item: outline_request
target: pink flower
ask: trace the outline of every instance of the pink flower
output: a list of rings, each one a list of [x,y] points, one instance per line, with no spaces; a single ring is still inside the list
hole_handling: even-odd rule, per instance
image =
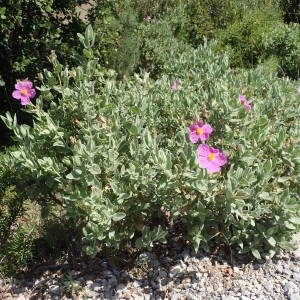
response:
[[[225,165],[228,161],[227,156],[223,153],[218,150],[220,149],[216,149],[205,144],[200,144],[197,150],[198,158],[198,162],[200,166],[200,167],[205,168],[211,173],[219,172],[221,170],[221,166]]]
[[[32,82],[28,81],[19,81],[16,85],[15,83],[15,88],[16,90],[12,93],[12,97],[16,99],[21,101],[21,105],[26,105],[30,103],[30,99],[35,97],[36,93],[35,89],[31,87],[33,87],[33,86]]]
[[[151,21],[153,17],[149,15],[145,18],[147,21]]]
[[[244,105],[244,106],[247,111],[251,110],[251,106],[249,102],[246,98],[245,96],[241,95],[239,95],[240,102],[241,101]]]
[[[177,80],[179,79],[175,80],[171,88],[173,89],[171,90],[176,90],[174,91],[178,90],[181,83],[181,80]]]
[[[211,125],[203,123],[202,121],[198,121],[196,124],[189,126],[189,138],[192,143],[196,143],[200,140],[199,139],[202,141],[206,141],[209,137],[213,130],[211,126]]]

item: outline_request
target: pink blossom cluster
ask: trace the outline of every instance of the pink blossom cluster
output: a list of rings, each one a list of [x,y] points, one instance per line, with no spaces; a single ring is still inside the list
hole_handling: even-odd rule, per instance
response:
[[[239,95],[240,102],[241,101],[244,105],[244,106],[247,111],[251,110],[251,106],[249,102],[244,95]]]
[[[206,144],[203,143],[198,146],[197,151],[197,160],[201,168],[206,168],[208,172],[213,173],[221,171],[221,166],[225,165],[228,161],[227,155],[223,153],[218,149],[214,148]],[[202,120],[196,122],[196,124],[189,126],[189,138],[192,143],[196,143],[199,141],[204,142],[209,139],[210,135],[213,131],[213,127],[209,124],[205,124]]]
[[[20,100],[22,106],[23,105],[27,105],[31,102],[30,99],[34,98],[36,94],[36,92],[34,88],[33,89],[33,84],[31,81],[23,80],[25,81],[20,81],[15,84],[15,89],[12,94],[12,97],[18,100]]]
[[[181,86],[181,80],[177,79],[175,80],[174,81],[172,86],[171,89],[175,91],[179,90],[180,84]]]

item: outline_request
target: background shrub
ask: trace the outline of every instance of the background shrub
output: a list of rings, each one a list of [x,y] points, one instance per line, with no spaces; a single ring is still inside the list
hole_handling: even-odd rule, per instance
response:
[[[34,82],[37,78],[37,73],[50,66],[49,62],[47,58],[51,51],[55,51],[62,61],[67,64],[74,64],[76,54],[79,45],[76,33],[84,31],[84,24],[77,12],[78,5],[88,1],[78,0],[68,0],[64,1],[50,0],[41,1],[37,0],[8,0],[0,4],[0,59],[2,63],[0,74],[0,112],[8,110],[12,112],[18,111],[18,115],[21,122],[25,122],[29,124],[32,120],[27,116],[18,110],[20,107],[17,101],[12,101],[11,92],[17,79],[31,78]],[[3,140],[1,137],[1,144],[9,144],[9,134],[6,130],[2,122],[0,122],[0,130]]]
[[[271,57],[276,58],[278,65],[278,74],[281,76],[288,76],[295,79],[299,78],[300,70],[300,25],[295,23],[290,23],[289,25],[283,24],[278,24],[268,31],[263,33],[261,37],[263,48],[263,55],[262,55],[264,59]]]
[[[290,23],[290,22],[295,23],[300,23],[300,3],[296,0],[279,0],[280,7],[283,13],[284,19],[285,22]]]
[[[274,7],[264,6],[266,7],[258,7],[248,8],[240,17],[236,19],[223,30],[221,30],[217,33],[218,47],[221,51],[227,50],[229,52],[230,64],[234,67],[244,67],[251,68],[261,61],[265,54],[265,48],[263,44],[262,37],[265,33],[267,35],[272,34],[271,31],[279,25],[280,15],[278,10]]]
[[[26,266],[28,260],[31,256],[31,245],[34,238],[33,229],[27,227],[24,223],[20,222],[20,218],[25,217],[24,212],[24,203],[27,198],[24,192],[25,187],[20,184],[20,180],[22,182],[23,178],[18,175],[17,171],[4,163],[4,157],[6,154],[2,153],[0,159],[0,229],[0,274],[3,276],[11,276],[20,271],[24,267]],[[8,149],[7,152],[12,151],[12,149]]]

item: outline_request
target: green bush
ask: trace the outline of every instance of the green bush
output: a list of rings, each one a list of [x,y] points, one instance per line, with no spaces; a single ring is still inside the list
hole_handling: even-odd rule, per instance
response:
[[[99,63],[104,67],[116,70],[120,77],[131,75],[139,63],[140,47],[140,40],[137,31],[140,21],[138,11],[134,6],[135,2],[134,1],[120,0],[118,1],[100,1],[95,4],[90,11],[89,16],[90,21],[94,28],[96,33],[95,48],[95,54],[99,59]]]
[[[216,35],[218,42],[218,49],[221,51],[227,50],[229,54],[231,67],[243,67],[250,68],[258,64],[265,56],[265,49],[262,38],[264,34],[268,35],[272,35],[271,31],[280,23],[280,15],[278,9],[267,6],[266,7],[249,9],[245,10],[241,17],[228,25],[226,29],[219,31]]]
[[[216,35],[218,42],[217,49],[221,51],[225,50],[229,53],[230,59],[230,63],[232,67],[243,67],[250,68],[255,66],[259,63],[271,59],[276,60],[278,65],[277,70],[279,76],[288,76],[294,79],[299,78],[300,62],[300,35],[299,24],[292,23],[288,25],[282,23],[280,12],[277,7],[272,5],[271,7],[266,5],[264,7],[245,10],[241,18],[228,25],[226,29],[218,31]]]
[[[0,267],[0,274],[5,277],[9,277],[15,275],[19,273],[26,267],[28,262],[32,256],[32,251],[31,247],[33,243],[34,236],[31,231],[27,228],[22,226],[20,226],[14,230],[11,234],[12,234],[9,240],[5,245],[1,245],[0,262],[1,262]]]
[[[288,76],[292,78],[296,79],[300,77],[300,24],[292,23],[288,25],[284,24],[278,24],[270,29],[266,32],[261,35],[261,39],[263,47],[263,57],[266,58],[273,57],[277,60],[278,64],[278,72],[280,76]]]
[[[291,23],[289,22],[296,23],[300,24],[300,4],[298,0],[279,0],[279,2],[280,8],[283,14],[284,20],[287,23]]]
[[[26,199],[26,192],[24,192],[25,187],[18,182],[23,180],[23,178],[19,176],[17,170],[4,163],[6,153],[2,151],[0,159],[0,233],[0,274],[3,276],[11,276],[20,271],[20,269],[26,266],[27,261],[31,256],[30,246],[33,239],[32,230],[20,224],[19,220],[24,213],[24,202]],[[6,152],[12,151],[16,149],[10,148]]]
[[[76,33],[82,31],[84,25],[75,8],[82,3],[88,1],[80,0],[68,0],[64,1],[50,0],[41,1],[37,0],[8,0],[0,5],[0,59],[2,63],[0,74],[6,87],[0,87],[0,99],[1,97],[0,111],[8,109],[14,111],[18,107],[17,103],[11,103],[11,91],[15,82],[16,78],[21,79],[27,77],[32,79],[36,79],[38,73],[44,68],[50,66],[47,57],[51,51],[55,51],[62,61],[67,64],[74,63],[76,51],[78,45]]]
[[[125,247],[151,247],[158,242],[165,242],[169,231],[174,223],[181,222],[187,226],[187,238],[192,241],[196,249],[203,247],[208,248],[217,243],[224,243],[244,253],[251,252],[256,258],[262,255],[273,256],[278,250],[289,248],[291,235],[299,229],[299,192],[300,156],[299,139],[300,133],[298,96],[292,82],[287,79],[278,79],[274,73],[264,66],[251,70],[235,73],[230,69],[228,57],[214,52],[215,44],[206,43],[195,50],[187,46],[183,52],[178,52],[176,46],[162,50],[161,57],[165,56],[162,75],[152,81],[146,72],[129,80],[117,81],[115,72],[103,73],[96,59],[83,60],[81,65],[72,69],[62,65],[52,56],[54,69],[45,73],[45,84],[40,89],[41,96],[37,100],[35,105],[29,105],[25,111],[34,115],[34,127],[17,124],[17,119],[8,113],[2,118],[20,143],[19,149],[11,153],[10,164],[18,167],[20,176],[25,176],[33,182],[29,189],[32,199],[43,205],[47,194],[47,200],[60,205],[65,211],[65,221],[83,225],[83,245],[87,254],[95,255],[103,245],[117,249]],[[211,174],[199,166],[195,159],[197,146],[188,140],[188,127],[198,120],[203,120],[211,125],[214,130],[207,144],[220,149],[228,155],[228,162],[219,173]],[[85,53],[92,57],[92,48],[95,38],[92,28],[88,27],[84,36],[79,36],[85,47]],[[239,99],[239,94],[245,94],[253,108],[247,112]],[[179,90],[171,90],[174,79],[181,79]],[[161,41],[153,40],[153,48],[160,45]]]

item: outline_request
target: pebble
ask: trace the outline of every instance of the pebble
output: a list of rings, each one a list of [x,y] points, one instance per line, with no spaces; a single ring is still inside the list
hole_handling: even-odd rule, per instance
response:
[[[50,285],[48,289],[49,293],[51,294],[60,296],[62,294],[62,290],[59,285]]]

